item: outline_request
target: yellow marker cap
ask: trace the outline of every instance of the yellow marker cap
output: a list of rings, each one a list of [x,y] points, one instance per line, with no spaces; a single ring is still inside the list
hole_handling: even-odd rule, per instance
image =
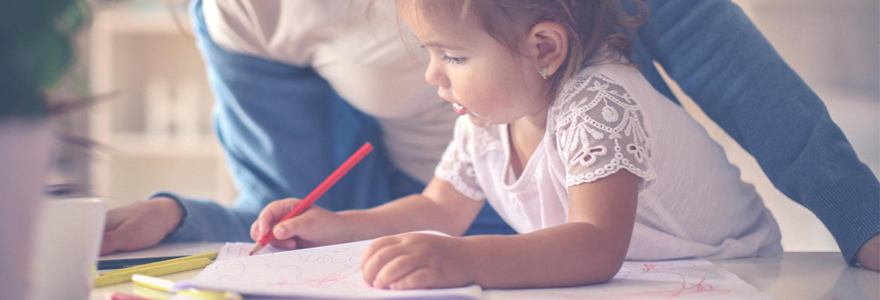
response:
[[[230,291],[223,291],[201,290],[190,288],[188,289],[183,289],[176,292],[179,295],[183,295],[199,299],[214,300],[243,300],[243,298],[240,294]]]
[[[163,279],[155,277],[138,274],[134,274],[131,279],[134,284],[163,291],[168,292],[173,287],[174,283],[173,281]]]
[[[228,291],[201,290],[193,288],[189,288],[176,291],[176,294],[198,299],[215,300],[241,300],[244,298],[239,294],[234,292]],[[136,285],[168,292],[173,286],[175,282],[172,281],[150,276],[136,274],[132,276],[132,282]]]

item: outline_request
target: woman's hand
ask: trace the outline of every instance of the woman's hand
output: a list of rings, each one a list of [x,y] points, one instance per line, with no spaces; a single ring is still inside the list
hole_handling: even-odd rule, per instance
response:
[[[133,251],[156,245],[177,228],[183,217],[183,210],[176,200],[166,197],[157,197],[147,201],[140,201],[108,211],[106,218],[104,234],[102,241],[101,255],[119,251]]]
[[[300,215],[279,223],[278,222],[302,200],[294,197],[271,202],[262,210],[256,221],[252,224],[250,232],[251,238],[256,242],[272,230],[275,238],[270,244],[277,248],[288,249],[305,248],[333,244],[350,241],[348,227],[344,225],[343,218],[338,214],[313,205]]]
[[[856,259],[859,264],[864,267],[870,270],[875,271],[880,271],[880,235],[876,235],[863,244],[863,245],[859,250],[856,255]]]
[[[429,234],[405,234],[403,235],[380,238],[371,243],[363,256],[361,264],[365,281],[370,285],[376,288],[387,288],[396,290],[409,289],[455,287],[464,286],[475,282],[475,277],[472,269],[471,256],[463,239]]]

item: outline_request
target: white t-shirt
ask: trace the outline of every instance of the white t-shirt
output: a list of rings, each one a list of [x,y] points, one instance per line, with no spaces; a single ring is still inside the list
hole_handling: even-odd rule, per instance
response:
[[[456,122],[454,136],[435,171],[435,176],[452,184],[458,191],[472,199],[486,199],[509,225],[522,234],[566,223],[568,219],[568,187],[592,182],[624,169],[640,177],[637,210],[632,238],[626,258],[632,260],[650,260],[701,257],[717,259],[758,255],[775,255],[782,252],[778,226],[752,185],[741,182],[739,169],[728,162],[721,146],[714,142],[705,130],[681,108],[656,91],[635,68],[618,64],[607,64],[586,68],[565,85],[562,93],[549,109],[545,136],[517,179],[510,166],[510,148],[507,125],[496,125],[485,128],[475,127],[465,115]]]
[[[383,130],[383,139],[392,161],[404,172],[423,182],[429,182],[438,159],[452,136],[451,130],[457,116],[448,103],[439,98],[436,88],[426,82],[424,76],[429,58],[427,53],[398,16],[393,1],[378,1],[367,11],[368,0],[307,0],[285,1],[263,0],[217,0],[202,2],[206,25],[212,40],[225,50],[244,53],[292,65],[312,67],[327,81],[341,97],[363,112],[376,118]]]

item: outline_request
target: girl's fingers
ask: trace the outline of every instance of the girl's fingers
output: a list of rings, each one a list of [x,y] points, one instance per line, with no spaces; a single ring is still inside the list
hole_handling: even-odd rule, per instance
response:
[[[272,232],[276,239],[288,239],[297,236],[309,235],[317,230],[320,230],[320,218],[316,217],[313,210],[320,210],[316,207],[312,207],[301,215],[289,219],[278,223],[272,228]]]
[[[411,255],[401,255],[393,258],[387,263],[382,266],[372,283],[373,288],[388,288],[390,284],[395,282],[415,271],[427,267],[423,263]]]
[[[284,239],[282,240],[276,239],[269,243],[274,247],[281,249],[290,249],[288,250],[296,249],[298,244],[296,240],[297,239]]]
[[[439,288],[444,287],[436,284],[436,276],[427,268],[419,268],[390,284],[389,288],[393,290],[425,289],[428,288]]]
[[[253,222],[250,228],[250,229],[249,233],[251,238],[255,241],[259,240],[260,236],[260,233],[258,229],[259,220]]]
[[[272,228],[272,232],[276,239],[287,239],[292,237],[295,235],[291,229],[296,228],[296,224],[299,218],[293,218],[277,224]]]
[[[385,239],[380,239],[371,244],[369,248],[373,248],[374,244],[381,241],[381,244],[375,246],[381,248],[374,250],[375,252],[367,258],[365,251],[365,257],[366,261],[362,263],[362,270],[364,279],[369,285],[373,286],[379,271],[390,261],[398,256],[405,255],[408,250],[403,247],[398,247],[394,241],[382,241]]]
[[[366,264],[371,260],[375,253],[385,247],[399,243],[398,239],[393,236],[391,237],[385,237],[379,238],[372,242],[370,244],[362,256],[361,263],[361,270],[365,269]]]
[[[255,240],[267,235],[272,228],[273,224],[277,223],[285,215],[301,200],[294,198],[289,198],[287,199],[278,200],[268,204],[260,213],[257,219],[252,226],[252,232],[255,232],[256,238]]]

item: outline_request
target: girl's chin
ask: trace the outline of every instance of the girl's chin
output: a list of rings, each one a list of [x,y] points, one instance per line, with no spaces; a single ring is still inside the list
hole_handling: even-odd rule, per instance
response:
[[[469,119],[473,125],[483,128],[487,127],[491,125],[491,121],[487,118],[474,115],[475,114],[471,113],[469,114],[468,115]]]

